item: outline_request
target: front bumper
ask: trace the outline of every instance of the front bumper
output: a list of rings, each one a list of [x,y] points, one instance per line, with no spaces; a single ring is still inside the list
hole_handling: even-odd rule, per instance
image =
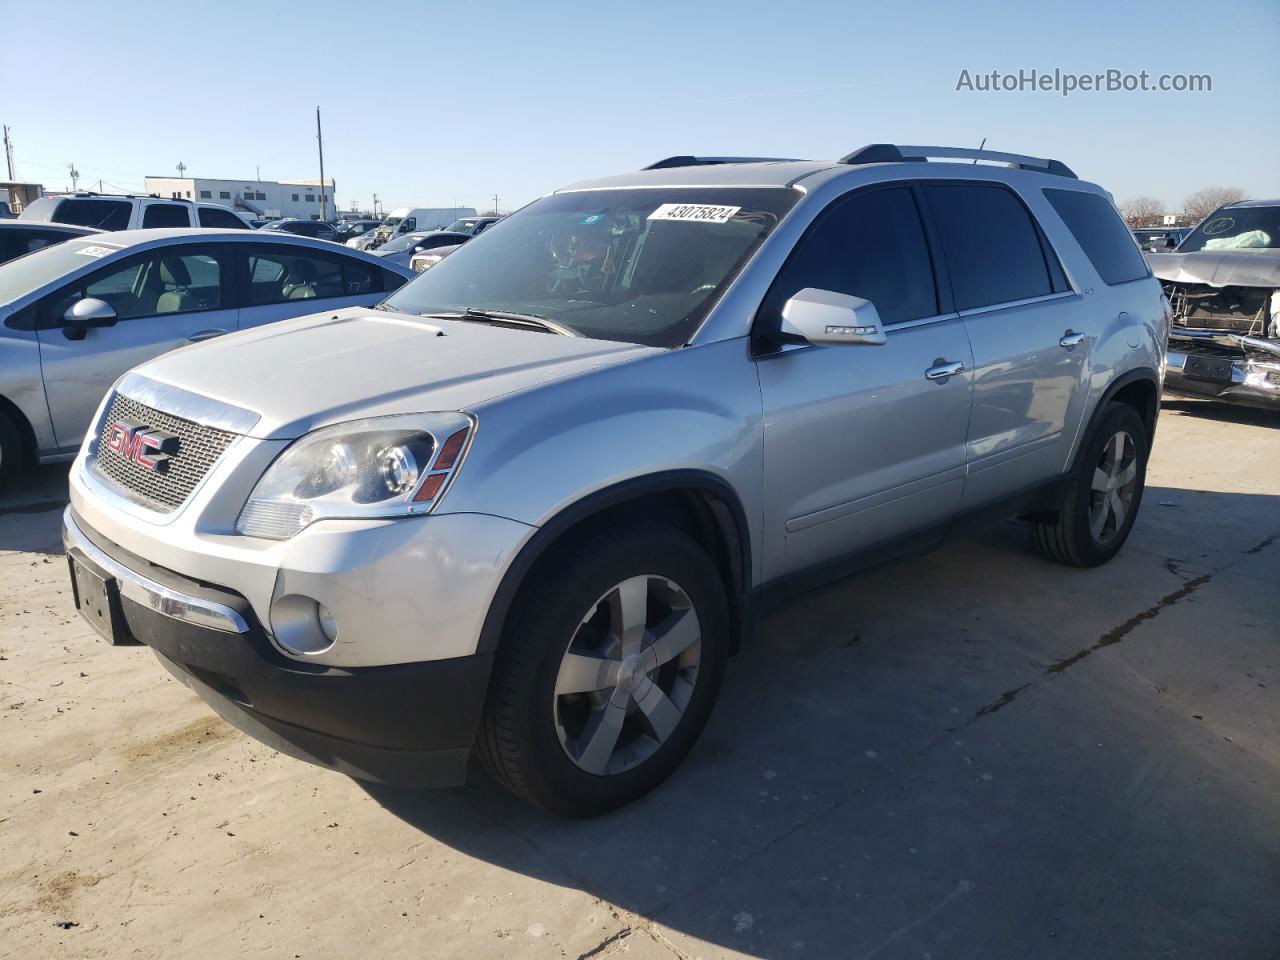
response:
[[[1169,349],[1164,389],[1165,393],[1212,399],[1268,408],[1280,407],[1280,357],[1253,357],[1244,353],[1231,356],[1216,352],[1181,351]],[[1202,368],[1207,363],[1217,365],[1216,375],[1207,379],[1204,374],[1189,373],[1188,368],[1197,366],[1198,359]]]
[[[95,531],[69,507],[64,515],[63,536],[68,556],[118,583],[125,638],[150,646],[163,664],[231,724],[284,753],[365,780],[426,786],[448,786],[463,783],[490,676],[492,653],[373,667],[337,667],[287,658],[275,648],[246,598],[230,590],[190,579],[151,564]]]

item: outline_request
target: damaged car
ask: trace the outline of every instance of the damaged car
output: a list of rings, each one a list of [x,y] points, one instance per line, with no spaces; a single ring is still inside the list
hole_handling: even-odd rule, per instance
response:
[[[1280,409],[1280,199],[1230,203],[1211,214],[1180,244],[1176,253],[1151,254],[1147,257],[1170,302],[1172,317],[1165,392]]]

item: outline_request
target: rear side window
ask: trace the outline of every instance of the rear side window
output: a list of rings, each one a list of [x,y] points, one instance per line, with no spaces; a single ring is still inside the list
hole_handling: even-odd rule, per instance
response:
[[[64,200],[60,203],[51,219],[55,222],[76,225],[94,227],[106,230],[124,230],[128,228],[133,205],[127,201],[92,198],[75,198]]]
[[[932,184],[925,187],[928,202],[939,232],[947,259],[957,310],[972,309],[1047,295],[1055,292],[1039,230],[1019,198],[1007,188],[985,184]]]
[[[1045,189],[1044,194],[1066,225],[1104,282],[1110,286],[1150,276],[1146,262],[1129,231],[1112,205],[1101,195],[1069,190]]]
[[[786,300],[808,286],[871,300],[884,324],[916,319],[937,314],[938,306],[931,261],[916,202],[908,188],[878,189],[836,201],[801,240],[770,290],[766,312],[776,318]]]
[[[145,208],[142,224],[142,228],[158,228],[181,227],[190,225],[190,217],[186,206],[174,204],[150,204]]]
[[[244,229],[246,224],[231,212],[213,207],[203,207],[198,210],[201,227],[219,228]]]
[[[377,281],[375,271],[371,266],[357,263],[347,263],[325,257],[273,251],[262,251],[249,254],[250,287],[248,301],[251,307],[298,300],[337,298],[376,291]]]

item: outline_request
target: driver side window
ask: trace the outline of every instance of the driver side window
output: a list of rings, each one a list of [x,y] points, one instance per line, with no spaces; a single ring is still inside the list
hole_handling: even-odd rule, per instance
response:
[[[67,292],[55,300],[51,309],[53,323],[59,323],[66,311],[80,299],[93,298],[104,301],[114,309],[119,320],[219,309],[222,301],[222,267],[218,259],[207,254],[186,253],[179,255],[161,255],[148,258],[94,276],[77,289]]]
[[[910,188],[876,189],[835,201],[806,233],[777,277],[766,300],[766,317],[777,317],[787,299],[809,287],[860,297],[873,302],[884,325],[936,315],[939,309],[929,249],[916,203]]]

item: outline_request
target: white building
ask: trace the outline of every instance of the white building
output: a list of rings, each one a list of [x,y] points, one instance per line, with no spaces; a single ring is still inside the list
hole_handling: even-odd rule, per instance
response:
[[[224,204],[249,216],[276,218],[320,219],[322,214],[320,179],[307,179],[276,182],[272,181],[160,177],[146,176],[145,193],[168,197]],[[329,220],[337,219],[338,211],[334,196],[335,188],[333,178],[326,178],[324,192],[327,202],[323,211]]]

